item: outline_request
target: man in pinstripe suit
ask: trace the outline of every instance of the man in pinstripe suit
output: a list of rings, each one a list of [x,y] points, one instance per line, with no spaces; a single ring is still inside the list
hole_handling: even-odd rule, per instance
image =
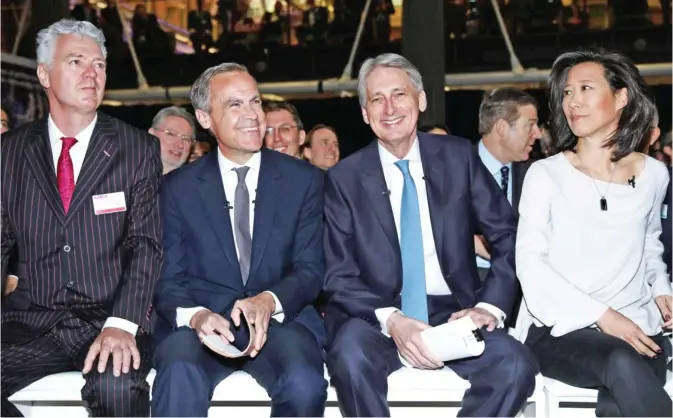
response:
[[[18,416],[21,412],[7,399],[15,392],[46,375],[67,371],[82,371],[86,382],[81,392],[93,416],[140,416],[149,414],[149,387],[145,380],[151,366],[149,355],[149,306],[162,261],[161,238],[157,196],[161,173],[159,144],[148,134],[98,112],[107,77],[103,33],[88,22],[62,20],[41,31],[37,38],[38,77],[49,99],[49,118],[31,123],[11,132],[2,144],[2,277],[4,286],[10,256],[17,259],[18,288],[3,302],[1,360],[2,416]]]

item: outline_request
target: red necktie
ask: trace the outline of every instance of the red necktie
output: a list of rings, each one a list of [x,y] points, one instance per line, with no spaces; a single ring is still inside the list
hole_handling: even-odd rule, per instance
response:
[[[68,137],[62,137],[61,140],[63,141],[61,153],[58,160],[57,173],[57,179],[58,189],[61,197],[65,212],[67,213],[71,202],[75,187],[75,181],[73,163],[70,154],[70,150],[77,142],[76,138]]]

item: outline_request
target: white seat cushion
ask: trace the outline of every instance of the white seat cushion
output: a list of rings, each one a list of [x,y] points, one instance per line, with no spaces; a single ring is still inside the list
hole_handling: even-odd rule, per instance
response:
[[[462,399],[463,392],[469,388],[469,383],[458,376],[447,367],[440,370],[428,371],[407,368],[403,368],[393,373],[389,378],[389,401],[449,401],[455,399],[446,399],[447,392],[456,392],[457,400]],[[80,372],[64,372],[45,377],[33,383],[10,397],[11,401],[81,401],[81,390],[85,381]],[[248,374],[238,370],[231,375],[217,386],[214,392],[213,401],[225,402],[230,401],[270,401],[266,391]],[[336,401],[336,394],[331,386],[328,391],[328,401]],[[152,386],[156,373],[153,369],[147,377],[148,383]],[[330,381],[326,371],[324,376]]]

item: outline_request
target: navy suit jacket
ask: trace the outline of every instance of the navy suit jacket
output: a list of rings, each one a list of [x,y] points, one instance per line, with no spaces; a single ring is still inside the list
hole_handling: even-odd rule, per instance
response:
[[[468,140],[451,136],[434,136],[418,132],[418,137],[421,157],[424,170],[429,208],[434,240],[443,277],[461,308],[471,307],[480,302],[492,304],[507,314],[511,313],[517,289],[514,264],[516,222],[512,209],[497,183],[482,163],[476,151]],[[324,286],[326,294],[325,319],[328,341],[332,341],[344,321],[349,318],[360,318],[380,329],[374,310],[385,307],[401,307],[402,272],[400,247],[376,141],[374,142],[329,170],[325,184],[325,234],[326,272]],[[476,269],[473,235],[477,225],[492,247],[492,267],[482,287]]]
[[[218,162],[218,151],[213,152],[195,162],[166,175],[160,193],[160,204],[164,227],[164,250],[165,260],[155,295],[154,307],[158,315],[154,336],[156,345],[176,328],[176,309],[203,306],[218,314],[230,310],[236,300],[247,298],[268,290],[276,295],[284,311],[284,323],[295,320],[307,327],[315,336],[320,346],[324,345],[324,325],[313,304],[320,293],[324,269],[324,255],[322,247],[323,227],[323,174],[316,168],[303,161],[263,148],[254,209],[254,223],[250,272],[247,284],[243,286],[233,235],[228,206]]]

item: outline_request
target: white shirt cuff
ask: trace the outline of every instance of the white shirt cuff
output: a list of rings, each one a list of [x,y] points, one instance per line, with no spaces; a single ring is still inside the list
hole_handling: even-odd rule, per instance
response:
[[[182,308],[178,307],[176,310],[176,324],[178,328],[183,326],[191,328],[190,323],[193,316],[197,313],[202,310],[207,309],[207,308],[199,306],[200,307],[188,308]]]
[[[103,329],[110,327],[121,329],[130,333],[135,337],[138,329],[138,325],[128,320],[116,317],[110,317],[104,322]]]
[[[269,293],[273,298],[275,302],[275,310],[273,314],[272,315],[272,319],[274,319],[279,322],[283,323],[284,317],[283,308],[279,300],[275,294],[273,292],[269,291],[265,291],[264,293]]]
[[[375,309],[375,314],[380,324],[381,328],[383,334],[389,337],[387,326],[387,322],[390,316],[394,313],[399,311],[399,309],[392,307],[383,308]]]
[[[484,309],[490,313],[495,316],[498,321],[497,328],[504,328],[504,323],[506,316],[502,310],[495,306],[484,302],[478,302],[475,307]]]
[[[12,277],[18,281],[19,280],[18,276],[12,274],[8,274],[8,278],[11,277]]]

